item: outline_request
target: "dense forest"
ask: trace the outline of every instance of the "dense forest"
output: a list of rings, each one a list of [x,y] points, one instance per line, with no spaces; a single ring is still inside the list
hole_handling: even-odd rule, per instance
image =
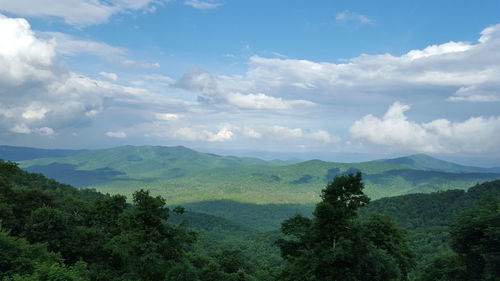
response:
[[[165,280],[179,281],[240,280],[430,280],[500,280],[500,180],[474,186],[467,191],[455,190],[430,194],[415,194],[371,201],[363,192],[364,187],[360,173],[342,175],[327,184],[321,193],[321,201],[313,208],[312,214],[291,216],[282,222],[280,230],[254,229],[239,222],[212,215],[187,211],[182,206],[168,208],[165,200],[159,196],[152,196],[147,190],[137,190],[129,200],[123,195],[105,195],[90,189],[78,189],[20,169],[14,163],[1,161],[0,167],[0,280],[18,281],[35,280],[140,280],[148,281]],[[272,217],[273,210],[269,205],[265,211]]]

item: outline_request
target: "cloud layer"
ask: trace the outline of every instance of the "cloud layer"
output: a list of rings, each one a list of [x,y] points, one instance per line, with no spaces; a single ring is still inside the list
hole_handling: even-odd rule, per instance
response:
[[[399,99],[401,95],[431,90],[437,93],[442,93],[444,100],[459,102],[497,102],[500,98],[500,56],[498,51],[500,47],[500,24],[486,28],[482,31],[477,43],[465,42],[451,42],[429,46],[423,49],[410,51],[400,56],[394,56],[389,54],[373,55],[361,55],[343,63],[332,63],[303,60],[274,58],[266,58],[255,56],[250,58],[250,69],[244,76],[225,76],[194,69],[188,72],[180,82],[182,86],[188,89],[201,91],[200,99],[208,100],[218,99],[228,93],[257,93],[273,97],[287,98],[293,100],[305,100],[315,103],[329,102],[344,103],[350,100],[357,101],[361,98],[381,94]]]
[[[3,137],[8,132],[16,134],[36,134],[46,136],[56,135],[59,129],[80,127],[93,121],[104,109],[121,104],[122,108],[152,105],[159,106],[169,104],[171,100],[151,93],[144,89],[126,86],[95,79],[69,71],[56,60],[57,50],[57,39],[41,39],[37,37],[26,20],[10,18],[0,15],[0,42],[8,42],[8,44],[0,44],[0,93],[2,98],[0,104],[0,127],[3,132]],[[114,82],[118,77],[115,73],[99,72],[102,76]]]
[[[94,0],[66,0],[62,1],[54,0],[39,0],[35,1],[25,0],[18,0],[14,1],[8,0],[0,0],[0,11],[12,13],[24,16],[47,17],[55,17],[63,19],[65,23],[78,26],[85,26],[103,23],[109,20],[112,15],[128,11],[139,10],[154,10],[155,4],[161,4],[161,1],[151,0],[112,0],[108,1]]]
[[[500,137],[500,113],[497,106],[500,99],[500,24],[483,29],[477,42],[448,42],[410,51],[398,56],[389,54],[363,55],[341,62],[320,62],[282,57],[270,58],[255,55],[248,57],[248,68],[237,74],[220,74],[193,67],[182,73],[165,72],[157,62],[144,62],[130,58],[128,49],[56,32],[34,32],[27,20],[0,16],[0,42],[9,42],[0,46],[0,141],[32,138],[56,140],[78,135],[83,141],[93,139],[97,142],[120,143],[126,142],[171,144],[188,143],[194,146],[229,147],[240,149],[291,151],[353,151],[360,142],[367,151],[376,147],[383,151],[393,151],[436,153],[499,153],[496,142]],[[87,2],[92,4],[129,9],[144,9],[157,1],[138,1]],[[89,54],[100,63],[86,73],[72,72],[70,64],[80,56],[88,59]],[[345,13],[338,20],[363,22],[359,15]],[[393,104],[382,117],[377,117],[389,104]],[[414,115],[407,115],[409,108],[412,103]],[[450,108],[464,110],[457,115]],[[218,2],[189,1],[197,4]],[[425,107],[443,107],[443,111]],[[480,106],[489,112],[475,109]],[[92,24],[90,20],[79,25]]]
[[[439,119],[428,122],[418,123],[407,119],[405,113],[411,106],[395,102],[388,110],[382,119],[371,115],[367,115],[360,120],[355,122],[350,129],[352,137],[368,143],[377,144],[388,146],[394,151],[433,153],[469,153],[491,151],[499,151],[498,142],[500,135],[500,117],[476,117],[470,118],[461,122],[451,122],[445,119]]]

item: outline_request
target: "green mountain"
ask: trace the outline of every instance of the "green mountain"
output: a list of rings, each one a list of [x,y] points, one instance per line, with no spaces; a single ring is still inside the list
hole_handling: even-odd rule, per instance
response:
[[[424,154],[417,154],[409,156],[390,159],[383,159],[378,161],[391,164],[404,165],[414,169],[436,171],[446,172],[461,173],[500,173],[500,167],[490,168],[485,168],[469,166],[465,166],[450,162],[441,160]]]
[[[310,204],[318,201],[319,191],[335,176],[358,171],[363,172],[366,185],[366,192],[372,199],[414,193],[430,192],[451,189],[465,189],[479,182],[500,179],[500,173],[493,173],[469,166],[468,171],[460,165],[420,155],[403,158],[355,163],[342,163],[314,160],[291,164],[284,161],[266,161],[259,159],[217,155],[198,152],[184,147],[136,146],[125,146],[116,148],[87,151],[61,158],[44,158],[22,161],[19,166],[30,172],[42,173],[61,182],[81,187],[92,187],[103,192],[131,195],[136,189],[145,188],[165,197],[170,204],[174,204],[223,199],[260,204]]]

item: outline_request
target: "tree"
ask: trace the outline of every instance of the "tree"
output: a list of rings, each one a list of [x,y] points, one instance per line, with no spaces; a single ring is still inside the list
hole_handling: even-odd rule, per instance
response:
[[[321,194],[322,201],[317,204],[312,219],[299,216],[295,216],[283,222],[281,230],[286,237],[278,241],[282,256],[288,262],[280,277],[283,280],[305,280],[330,281],[341,280],[345,281],[370,280],[407,280],[407,272],[413,265],[413,257],[407,243],[405,233],[396,227],[394,223],[385,217],[375,217],[365,223],[357,221],[357,210],[368,203],[369,199],[364,193],[361,172],[337,177],[328,184]]]
[[[500,280],[500,198],[490,197],[484,199],[479,207],[469,210],[461,215],[454,221],[450,227],[450,232],[452,240],[452,248],[458,255],[459,261],[465,268],[464,280]]]
[[[167,272],[176,263],[182,260],[186,251],[186,247],[192,244],[195,240],[194,234],[184,229],[171,226],[166,223],[169,215],[163,198],[150,196],[149,191],[140,190],[133,193],[133,207],[129,210],[121,215],[119,219],[119,223],[120,233],[112,238],[108,245],[112,251],[114,256],[118,258],[124,265],[125,271],[123,275],[125,279],[152,281],[159,280],[163,281]]]

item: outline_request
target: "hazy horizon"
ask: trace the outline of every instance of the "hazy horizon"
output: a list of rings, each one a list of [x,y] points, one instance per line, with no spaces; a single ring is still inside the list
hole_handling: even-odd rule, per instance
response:
[[[128,144],[116,146],[92,148],[78,147],[44,147],[20,146],[5,144],[0,145],[29,148],[41,149],[83,150],[93,150],[110,149],[125,146],[158,146],[169,147],[182,146],[199,152],[224,156],[229,156],[259,158],[268,161],[272,160],[293,161],[301,161],[318,160],[331,162],[354,163],[364,162],[377,160],[392,159],[402,157],[406,157],[418,154],[428,155],[434,158],[466,166],[473,166],[487,168],[496,168],[500,167],[500,160],[496,158],[471,158],[446,155],[435,155],[422,153],[408,154],[374,154],[360,153],[356,154],[352,153],[318,153],[296,152],[283,152],[261,151],[229,150],[189,147],[181,144],[175,145],[136,145]]]

